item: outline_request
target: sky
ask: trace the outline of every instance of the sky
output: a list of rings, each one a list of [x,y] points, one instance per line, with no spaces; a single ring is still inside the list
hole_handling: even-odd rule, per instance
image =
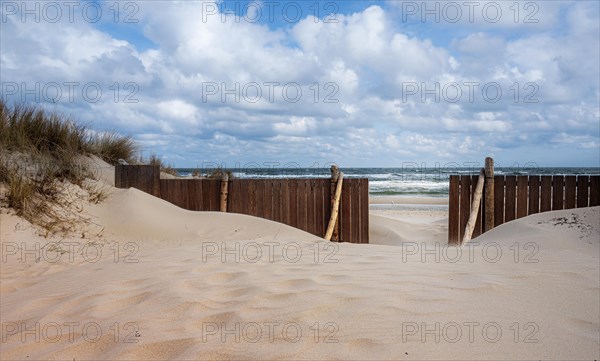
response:
[[[145,156],[155,152],[174,167],[201,167],[209,163],[229,167],[251,165],[315,167],[335,163],[343,167],[399,167],[407,163],[427,166],[480,162],[491,155],[500,166],[600,166],[600,1],[292,1],[1,1],[0,76],[2,98],[11,103],[34,103],[67,116],[100,132],[114,131],[134,137]]]

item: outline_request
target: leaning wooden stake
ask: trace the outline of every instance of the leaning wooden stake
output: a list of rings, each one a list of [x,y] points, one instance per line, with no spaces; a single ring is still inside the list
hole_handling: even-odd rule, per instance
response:
[[[463,235],[462,243],[466,243],[471,239],[476,221],[476,220],[480,206],[481,199],[485,176],[485,173],[483,169],[481,169],[471,206],[471,211],[465,230],[464,237]]]
[[[330,192],[331,196],[330,203],[330,209],[333,210],[335,203],[335,195],[337,186],[337,182],[339,178],[340,173],[338,165],[331,165],[331,185]],[[339,241],[339,219],[336,219],[333,229],[331,240],[337,242]]]
[[[220,204],[220,211],[223,212],[227,212],[228,190],[228,174],[224,172],[223,173],[221,180]]]
[[[334,204],[332,210],[330,219],[327,231],[324,238],[329,241],[331,238],[337,220],[339,209],[339,205],[341,196],[343,179],[343,173],[340,172],[338,177],[336,189],[335,194]]]
[[[491,230],[494,226],[494,218],[495,220],[494,209],[494,160],[490,157],[485,158],[485,196],[484,200],[485,212],[484,232]]]

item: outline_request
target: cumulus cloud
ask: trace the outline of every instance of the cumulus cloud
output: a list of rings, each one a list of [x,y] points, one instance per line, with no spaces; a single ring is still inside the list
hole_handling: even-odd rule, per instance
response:
[[[416,161],[478,160],[490,152],[514,158],[519,155],[510,149],[550,143],[562,154],[565,150],[586,154],[583,158],[597,164],[600,139],[599,90],[598,4],[590,2],[538,2],[537,23],[514,22],[513,2],[502,2],[502,21],[421,22],[406,17],[407,3],[393,1],[381,6],[365,3],[361,10],[337,14],[333,23],[308,15],[288,27],[249,21],[234,14],[207,13],[208,2],[182,2],[138,3],[134,24],[113,24],[109,21],[25,21],[4,7],[1,40],[2,96],[12,101],[55,103],[51,106],[102,129],[114,129],[134,135],[147,149],[161,153],[178,166],[194,166],[200,162],[297,161],[306,164],[316,161],[365,166],[390,165],[407,160]],[[526,2],[518,2],[519,17],[527,16]],[[541,146],[539,152],[526,152],[532,158],[548,151]],[[247,17],[256,17],[258,9],[249,8]],[[134,38],[133,33],[145,38],[144,46]],[[94,99],[94,91],[100,89],[102,97]],[[55,82],[64,96],[56,96]]]

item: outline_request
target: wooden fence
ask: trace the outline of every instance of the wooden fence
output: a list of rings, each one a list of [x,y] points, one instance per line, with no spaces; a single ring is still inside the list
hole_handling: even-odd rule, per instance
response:
[[[555,175],[539,176],[493,176],[493,225],[497,226],[503,223],[535,213],[557,210],[596,206],[600,205],[600,176],[590,176],[586,175],[572,176]],[[448,239],[449,243],[461,243],[471,210],[471,202],[479,175],[450,175]],[[473,238],[488,230],[485,226],[485,212],[486,206],[484,197],[480,203],[473,234]],[[489,183],[487,180],[484,184],[484,192]]]
[[[321,237],[325,235],[331,214],[332,179],[327,178],[293,179],[229,179],[226,185],[227,190],[226,203],[227,212],[246,214],[283,223]],[[115,186],[119,188],[133,187],[158,197],[185,209],[197,211],[219,211],[221,200],[221,179],[160,179],[160,171],[158,166],[139,165],[117,165],[115,169]],[[368,243],[369,235],[369,219],[368,178],[345,178],[342,183],[342,193],[339,207],[338,224],[332,240],[341,242],[358,243]]]

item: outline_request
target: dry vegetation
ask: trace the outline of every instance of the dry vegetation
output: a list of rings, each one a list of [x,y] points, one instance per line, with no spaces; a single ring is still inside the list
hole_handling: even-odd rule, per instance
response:
[[[39,226],[48,234],[59,232],[67,232],[76,229],[79,221],[87,221],[81,213],[81,201],[96,203],[103,201],[108,195],[105,189],[98,187],[97,182],[89,182],[94,178],[94,169],[90,169],[86,156],[94,155],[113,165],[123,160],[131,164],[148,164],[160,166],[162,172],[177,176],[177,171],[153,152],[147,159],[141,156],[137,145],[132,138],[114,132],[98,133],[89,128],[55,112],[49,112],[40,107],[19,105],[10,106],[0,99],[0,207],[8,207],[33,224]],[[207,178],[221,178],[225,172],[232,178],[233,174],[229,171],[219,168],[208,172]]]
[[[178,176],[178,174],[177,170],[173,168],[171,164],[166,164],[157,154],[153,153],[148,157],[150,158],[146,159],[140,158],[140,163],[145,164],[153,165],[157,165],[160,166],[161,172],[169,174],[174,176]]]
[[[86,127],[56,113],[50,113],[39,107],[18,105],[10,106],[0,99],[0,206],[11,208],[20,216],[43,229],[48,233],[73,231],[78,221],[82,220],[81,209],[76,200],[84,199],[93,203],[99,203],[107,197],[106,191],[88,180],[93,177],[93,171],[85,160],[85,156],[95,155],[111,164],[115,164],[121,159],[134,164],[139,149],[131,138],[114,133],[105,133],[97,134]]]

